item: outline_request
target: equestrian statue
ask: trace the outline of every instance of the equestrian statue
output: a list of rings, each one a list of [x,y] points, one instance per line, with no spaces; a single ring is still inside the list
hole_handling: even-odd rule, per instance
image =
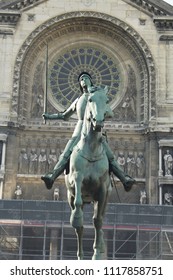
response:
[[[68,109],[62,113],[52,114],[44,113],[42,118],[53,120],[58,119],[67,120],[75,113],[77,113],[78,120],[74,131],[72,137],[68,142],[65,148],[53,170],[42,176],[41,178],[45,183],[47,189],[51,189],[56,178],[66,170],[65,181],[67,189],[67,195],[69,204],[71,208],[70,224],[75,228],[78,242],[78,248],[77,253],[78,259],[83,259],[83,248],[82,244],[83,224],[83,204],[92,202],[94,206],[93,222],[95,230],[95,236],[93,248],[94,252],[92,259],[101,259],[104,251],[104,243],[102,226],[105,210],[112,187],[110,177],[111,171],[121,181],[124,187],[125,191],[129,191],[135,182],[135,180],[123,171],[117,162],[112,151],[109,146],[104,135],[101,133],[104,126],[105,119],[114,116],[109,105],[108,91],[107,87],[94,86],[90,74],[86,72],[82,72],[78,77],[81,93],[80,97],[75,100]]]

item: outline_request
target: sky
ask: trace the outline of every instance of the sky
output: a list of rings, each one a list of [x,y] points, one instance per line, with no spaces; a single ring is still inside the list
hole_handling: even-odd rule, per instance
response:
[[[173,0],[163,0],[169,4],[173,5]]]

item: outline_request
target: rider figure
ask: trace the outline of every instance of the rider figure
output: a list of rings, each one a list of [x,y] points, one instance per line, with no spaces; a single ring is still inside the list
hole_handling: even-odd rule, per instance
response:
[[[68,142],[62,154],[60,155],[59,160],[52,171],[42,176],[41,179],[45,182],[47,189],[51,189],[54,182],[56,178],[62,174],[66,167],[73,149],[80,139],[81,133],[84,117],[85,109],[90,92],[100,89],[97,87],[93,86],[92,80],[90,75],[86,72],[82,72],[78,78],[82,95],[73,102],[69,108],[62,113],[52,114],[44,113],[43,116],[44,119],[57,119],[68,120],[75,112],[77,113],[78,121],[77,123],[71,139]],[[113,153],[108,145],[108,143],[103,136],[103,146],[107,155],[110,167],[110,171],[112,171],[116,177],[118,177],[123,184],[126,191],[129,191],[135,182],[135,180],[126,174],[124,172],[120,167],[114,157]]]

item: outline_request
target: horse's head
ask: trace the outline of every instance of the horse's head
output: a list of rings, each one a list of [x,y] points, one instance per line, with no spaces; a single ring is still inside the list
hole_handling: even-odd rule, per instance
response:
[[[91,92],[89,97],[88,100],[88,112],[87,117],[90,121],[94,130],[97,131],[101,131],[102,127],[103,129],[105,117],[112,117],[113,115],[113,113],[109,105],[109,100],[107,92],[108,92],[107,88],[96,88],[94,92]]]

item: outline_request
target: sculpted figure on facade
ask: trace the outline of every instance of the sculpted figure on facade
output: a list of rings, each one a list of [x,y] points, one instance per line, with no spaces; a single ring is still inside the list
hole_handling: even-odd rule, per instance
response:
[[[64,120],[68,120],[76,111],[78,118],[78,120],[74,131],[72,137],[68,142],[63,152],[60,156],[58,161],[53,170],[41,177],[41,178],[45,183],[48,189],[52,188],[52,186],[55,180],[66,168],[68,164],[69,160],[71,154],[73,149],[78,142],[80,138],[84,117],[86,105],[88,101],[89,97],[92,92],[99,91],[107,90],[107,88],[103,88],[96,86],[94,86],[90,74],[86,73],[87,72],[82,72],[78,78],[81,94],[81,96],[76,99],[67,110],[62,113],[52,114],[44,113],[43,115],[44,119],[51,119],[55,120],[59,119]],[[133,178],[123,172],[123,171],[115,159],[114,155],[107,142],[103,136],[102,140],[105,151],[109,161],[110,166],[110,170],[115,174],[115,176],[119,178],[123,184],[126,191],[130,190],[135,181]]]
[[[118,156],[117,161],[123,171],[125,172],[125,168],[126,162],[124,154],[121,150],[118,154]]]
[[[53,197],[54,201],[58,201],[59,199],[59,189],[57,186],[54,190]]]
[[[33,113],[35,117],[40,117],[41,113],[42,115],[43,109],[43,105],[44,107],[43,103],[44,103],[43,99],[43,95],[39,94],[36,100],[36,103],[33,109]]]
[[[29,174],[37,174],[38,166],[38,157],[36,151],[36,149],[34,148],[32,148],[29,156]]]
[[[48,169],[49,171],[53,170],[54,167],[57,162],[57,157],[55,149],[51,149],[50,154],[48,156]]]
[[[29,160],[27,152],[25,148],[22,148],[21,153],[20,151],[19,159],[18,172],[21,174],[27,174],[28,172],[29,164]]]
[[[172,194],[168,191],[169,192],[165,192],[164,197],[164,204],[167,205],[172,205],[173,199],[173,198]]]
[[[47,162],[47,157],[45,149],[41,149],[40,154],[38,157],[38,173],[40,174],[44,174],[46,172]]]
[[[145,190],[141,190],[140,193],[140,204],[146,204],[147,202],[147,198],[146,191]]]
[[[14,191],[15,195],[16,200],[17,199],[21,199],[22,197],[22,190],[21,186],[17,185],[16,188],[15,193]]]
[[[116,121],[129,121],[133,122],[136,121],[137,114],[136,111],[136,101],[137,95],[136,80],[136,76],[134,71],[130,65],[128,65],[128,85],[127,90],[123,99],[119,106],[115,109],[115,115]]]
[[[123,113],[125,120],[129,119],[128,118],[131,120],[135,119],[136,111],[135,106],[135,102],[133,98],[131,97],[126,97],[126,98],[122,105]]]
[[[129,152],[127,159],[127,172],[130,176],[135,177],[136,175],[136,162],[134,157],[133,152]]]
[[[139,152],[139,153],[136,159],[137,176],[139,178],[143,178],[145,175],[145,160],[142,152]]]
[[[34,75],[32,89],[33,96],[32,101],[32,116],[37,118],[41,118],[40,117],[43,111],[44,104],[44,100],[43,95],[44,97],[44,92],[42,82],[42,76],[45,70],[45,65],[43,62],[39,62],[37,66]]]
[[[165,172],[165,176],[172,176],[173,172],[173,159],[172,155],[171,155],[169,150],[167,150],[165,155],[164,156],[164,162]]]

